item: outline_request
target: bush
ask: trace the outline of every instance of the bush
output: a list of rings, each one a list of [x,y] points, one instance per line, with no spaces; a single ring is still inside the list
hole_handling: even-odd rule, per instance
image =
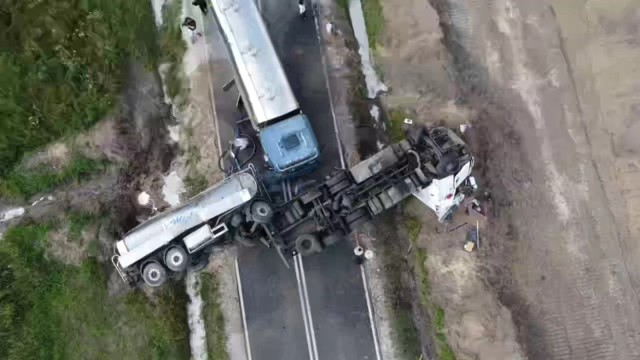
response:
[[[45,248],[47,233],[53,225],[29,225],[8,229],[0,243],[0,358],[12,360],[37,359],[108,359],[112,358],[131,359],[189,359],[188,330],[186,315],[186,296],[183,289],[168,285],[162,289],[155,304],[150,303],[141,292],[131,292],[124,301],[110,297],[107,291],[107,277],[103,267],[95,258],[89,258],[79,267],[60,264],[46,257]]]
[[[150,1],[108,0],[45,0],[37,1],[4,0],[0,14],[0,31],[3,35],[0,39],[0,128],[0,176],[7,174],[20,159],[22,154],[77,130],[87,128],[98,120],[113,106],[119,90],[125,58],[135,58],[150,63],[156,58],[155,31]]]
[[[50,190],[58,186],[67,184],[73,181],[81,181],[94,174],[105,170],[107,165],[106,161],[89,159],[81,156],[75,156],[71,161],[69,165],[62,169],[57,171],[51,168],[44,166],[30,170],[26,170],[17,168],[10,171],[4,178],[0,178],[0,196],[15,198],[28,198],[38,193]]]

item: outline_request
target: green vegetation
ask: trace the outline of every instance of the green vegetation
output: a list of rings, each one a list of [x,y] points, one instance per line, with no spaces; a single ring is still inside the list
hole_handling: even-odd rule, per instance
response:
[[[380,38],[384,30],[384,23],[383,9],[380,0],[362,0],[362,7],[367,33],[369,43],[369,47],[373,50],[375,50],[380,42]]]
[[[446,335],[444,332],[444,310],[438,306],[434,306],[434,322],[436,330],[436,334],[437,346],[439,354],[441,360],[455,360],[456,358],[447,340]]]
[[[372,50],[375,50],[380,42],[380,38],[384,30],[384,23],[383,9],[380,0],[361,0],[362,7],[369,45]],[[349,11],[349,0],[338,0],[338,6],[344,10],[347,17],[351,22]]]
[[[90,159],[79,155],[75,155],[67,166],[60,170],[56,170],[46,166],[42,166],[35,169],[28,169],[16,168],[9,172],[4,178],[0,178],[0,196],[4,196],[14,198],[27,198],[41,192],[50,190],[58,186],[68,184],[74,181],[79,182],[85,180],[91,175],[105,170],[107,165],[106,161]]]
[[[400,354],[402,359],[413,360],[418,360],[422,353],[421,349],[419,336],[413,320],[410,311],[400,311],[395,313],[393,324],[395,333],[394,333],[396,341],[399,345]]]
[[[389,312],[391,316],[392,333],[394,342],[398,352],[397,356],[402,359],[413,360],[417,360],[421,355],[421,345],[418,330],[413,319],[413,315],[411,299],[413,298],[412,291],[408,285],[406,275],[409,271],[408,264],[404,257],[407,249],[402,242],[392,240],[383,242],[381,248],[382,254],[381,258],[384,262],[385,278],[385,292],[389,297]],[[389,235],[383,237],[386,239],[396,239],[390,234],[396,234],[397,225],[395,221],[396,217],[391,214],[383,217],[384,222],[381,228],[382,231],[390,231]]]
[[[160,30],[160,47],[162,51],[161,63],[169,63],[165,79],[168,96],[176,101],[178,106],[184,106],[187,98],[183,95],[186,89],[180,75],[182,60],[187,48],[182,36],[182,32],[180,20],[180,16],[182,9],[182,5],[181,1],[174,0],[168,2],[163,11],[163,25]]]
[[[72,213],[67,215],[67,220],[69,225],[69,231],[68,235],[70,240],[77,241],[81,239],[82,233],[88,226],[98,221],[99,220],[97,216],[88,214]]]
[[[224,326],[225,326],[223,315],[219,300],[219,286],[217,278],[212,274],[203,272],[201,275],[202,286],[201,293],[204,303],[203,311],[206,329],[207,337],[208,354],[210,359],[223,360],[228,360],[229,358],[226,348],[226,342],[227,340]]]
[[[0,92],[2,98],[0,108],[0,177],[8,174],[24,153],[78,130],[87,128],[105,115],[114,105],[123,79],[124,63],[127,59],[137,59],[149,64],[154,64],[157,57],[157,50],[152,9],[149,1],[110,0],[46,0],[36,1],[4,0],[1,10],[0,32],[4,35],[0,38]]]
[[[186,190],[187,190],[188,197],[192,197],[198,194],[203,191],[209,186],[209,182],[204,176],[200,174],[192,175],[187,177],[184,181]]]
[[[412,118],[409,114],[403,110],[399,109],[392,109],[388,111],[387,133],[389,137],[392,142],[397,142],[405,139],[404,130],[404,118]]]
[[[435,329],[435,333],[438,355],[441,360],[455,360],[456,358],[449,344],[445,333],[444,310],[440,307],[430,302],[430,287],[428,277],[428,271],[425,265],[427,258],[427,252],[422,248],[418,247],[416,242],[422,226],[421,222],[416,218],[409,216],[405,219],[404,225],[414,249],[414,270],[419,287],[420,295],[420,301],[424,309],[429,312],[432,316]]]
[[[183,290],[168,286],[163,289],[152,304],[141,292],[132,292],[124,299],[111,297],[107,291],[107,277],[102,265],[91,257],[79,267],[60,264],[45,256],[45,246],[48,231],[55,225],[32,225],[10,228],[0,242],[0,335],[0,358],[12,360],[35,359],[189,359],[188,331],[185,308],[186,296]]]

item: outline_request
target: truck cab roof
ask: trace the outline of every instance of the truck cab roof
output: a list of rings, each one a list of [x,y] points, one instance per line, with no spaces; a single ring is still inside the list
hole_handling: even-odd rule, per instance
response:
[[[318,144],[308,118],[303,114],[299,114],[272,124],[260,130],[259,137],[264,150],[272,166],[279,172],[293,171],[302,165],[316,161],[319,155]]]

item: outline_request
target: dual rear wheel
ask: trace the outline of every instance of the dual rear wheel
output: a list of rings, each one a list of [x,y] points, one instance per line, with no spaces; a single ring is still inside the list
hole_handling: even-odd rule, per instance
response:
[[[151,261],[144,264],[141,272],[143,280],[149,287],[158,287],[164,284],[167,280],[169,275],[166,268],[173,272],[180,272],[186,270],[189,258],[185,249],[179,246],[172,246],[166,250],[163,258],[164,266],[158,261]]]

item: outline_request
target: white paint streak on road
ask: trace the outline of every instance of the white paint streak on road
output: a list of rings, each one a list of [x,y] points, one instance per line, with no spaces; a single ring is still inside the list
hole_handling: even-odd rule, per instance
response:
[[[368,36],[367,35],[361,1],[359,0],[349,0],[349,14],[356,39],[359,45],[359,53],[361,58],[362,70],[368,90],[368,96],[370,99],[374,99],[378,93],[387,91],[387,88],[379,79],[372,65],[371,61]]]
[[[365,270],[364,265],[360,265],[361,274],[364,288],[366,301],[368,310],[368,314],[370,321],[371,328],[374,345],[375,352],[377,360],[382,360],[381,353],[378,338],[376,326],[374,318],[372,303],[368,287],[368,283]]]
[[[246,314],[243,295],[241,279],[239,269],[239,265],[237,257],[235,260],[235,266],[237,282],[239,298],[240,302],[241,313],[244,331],[246,352],[248,360],[252,360],[252,356],[251,352],[250,343],[246,318]]]
[[[155,22],[156,26],[159,27],[163,24],[163,21],[162,10],[165,4],[165,0],[151,0],[151,2],[154,14]]]
[[[15,218],[20,217],[25,214],[25,209],[22,207],[17,207],[19,208],[14,208],[7,210],[0,214],[0,222],[8,221],[9,220]]]
[[[312,346],[311,334],[310,325],[308,319],[308,313],[310,309],[307,309],[303,293],[304,291],[302,287],[301,275],[300,273],[301,271],[298,264],[298,260],[299,254],[294,257],[294,265],[298,290],[299,297],[303,319],[305,331],[306,340],[308,348],[309,356],[309,360],[315,360],[316,358],[314,357],[315,353]]]
[[[163,177],[164,183],[162,190],[163,196],[165,201],[174,207],[180,204],[180,195],[185,192],[186,192],[184,183],[176,171],[172,171],[167,177]]]
[[[304,300],[304,306],[306,307],[309,326],[310,331],[311,347],[313,351],[313,355],[312,360],[319,360],[317,345],[314,328],[312,315],[310,306],[305,274],[302,257],[301,255],[296,255],[295,257],[298,261],[298,265],[300,269],[302,283],[302,287]]]
[[[188,271],[185,282],[186,290],[190,300],[187,306],[187,311],[190,335],[191,360],[207,360],[208,358],[206,332],[202,311],[203,307],[203,300],[201,294],[201,282],[199,273]]]

